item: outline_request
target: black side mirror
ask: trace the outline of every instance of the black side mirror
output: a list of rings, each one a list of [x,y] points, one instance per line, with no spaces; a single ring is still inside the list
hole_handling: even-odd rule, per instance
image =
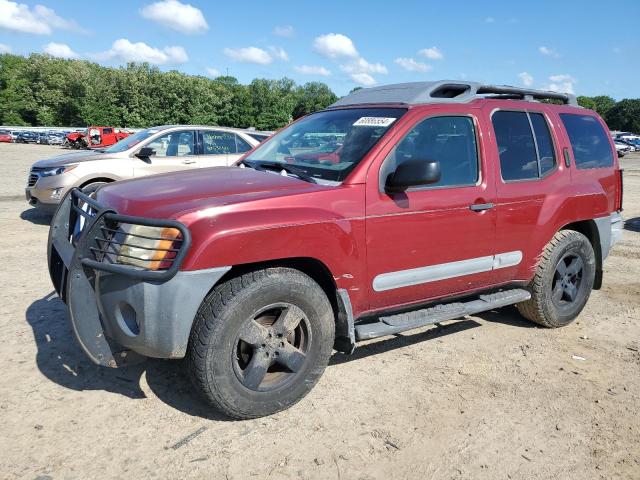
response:
[[[144,161],[150,161],[150,157],[156,154],[156,152],[153,148],[149,147],[143,147],[134,155],[138,158]]]
[[[388,176],[385,186],[386,192],[401,192],[411,187],[431,184],[436,183],[441,180],[441,174],[440,163],[436,161],[424,160],[409,160],[398,165],[395,171]]]

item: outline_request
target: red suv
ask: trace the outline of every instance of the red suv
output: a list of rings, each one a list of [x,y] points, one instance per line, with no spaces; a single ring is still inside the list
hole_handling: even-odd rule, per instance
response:
[[[291,124],[247,154],[235,166],[167,174],[106,185],[89,198],[76,188],[65,197],[53,220],[49,240],[49,270],[57,292],[67,304],[76,336],[89,357],[98,364],[114,367],[149,357],[186,358],[195,387],[211,405],[236,418],[260,417],[287,408],[302,398],[319,380],[333,349],[350,354],[358,341],[388,335],[512,304],[528,319],[547,327],[565,326],[580,314],[591,292],[602,285],[603,261],[622,233],[622,176],[606,125],[595,112],[578,107],[572,95],[466,82],[444,81],[393,85],[355,91],[324,110]]]

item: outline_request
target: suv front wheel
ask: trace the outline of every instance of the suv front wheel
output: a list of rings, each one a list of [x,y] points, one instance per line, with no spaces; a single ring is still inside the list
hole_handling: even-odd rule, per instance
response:
[[[230,417],[241,419],[253,418],[272,414],[289,407],[304,397],[318,381],[328,363],[334,340],[334,321],[332,307],[324,292],[316,282],[300,271],[288,268],[270,268],[251,272],[231,279],[215,287],[202,303],[196,316],[188,347],[188,368],[195,387],[210,404]]]
[[[548,244],[543,252],[533,280],[530,286],[532,296],[530,300],[517,304],[518,311],[526,318],[543,326],[553,328],[564,326],[570,323],[580,314],[588,299],[592,290],[595,274],[595,256],[593,248],[589,240],[581,233],[571,230],[563,230],[558,232]]]

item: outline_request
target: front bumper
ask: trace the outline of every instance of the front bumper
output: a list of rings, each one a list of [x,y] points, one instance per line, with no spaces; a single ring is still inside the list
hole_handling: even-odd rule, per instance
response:
[[[40,176],[32,170],[30,172],[25,193],[26,200],[33,206],[53,212],[61,200],[72,187],[77,180],[77,178],[69,174],[70,173],[45,177]]]
[[[109,209],[104,209],[75,188],[63,200],[53,219],[48,240],[48,262],[51,278],[56,290],[67,305],[73,330],[85,353],[97,364],[112,367],[135,363],[145,357],[166,358],[182,358],[186,353],[189,335],[197,310],[206,294],[230,268],[224,267],[193,271],[178,271],[180,264],[189,247],[189,234],[185,227],[175,222],[121,216]],[[183,245],[170,269],[163,271],[151,271],[123,265],[97,261],[93,253],[100,230],[118,221],[154,226],[168,226],[180,229],[183,234]],[[78,200],[91,204],[92,216],[79,213]],[[85,223],[79,234],[76,228],[81,216]]]

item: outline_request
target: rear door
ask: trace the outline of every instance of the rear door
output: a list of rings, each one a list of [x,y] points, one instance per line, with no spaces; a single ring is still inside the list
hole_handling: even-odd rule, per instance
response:
[[[512,252],[514,259],[513,265],[495,272],[495,281],[500,282],[529,279],[544,245],[554,235],[557,221],[553,216],[558,215],[571,178],[559,149],[559,140],[553,132],[551,115],[543,106],[520,109],[494,109],[489,105],[485,111],[493,130],[491,152],[498,172],[496,214],[497,225],[496,252]]]
[[[198,158],[199,166],[205,167],[228,166],[238,157],[237,150],[236,135],[232,132],[221,130],[203,130],[199,132],[201,149]]]
[[[156,153],[148,159],[140,159],[134,156],[134,176],[143,176],[193,168],[197,167],[196,144],[196,131],[188,129],[172,131],[159,136],[144,144],[139,147],[151,147]]]

